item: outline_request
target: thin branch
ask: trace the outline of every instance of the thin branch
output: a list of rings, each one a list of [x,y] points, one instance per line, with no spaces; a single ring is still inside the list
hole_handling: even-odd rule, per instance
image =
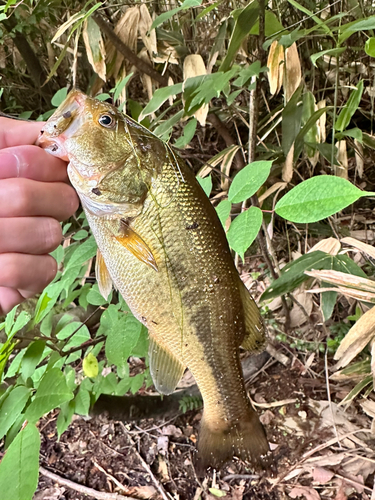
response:
[[[115,493],[100,492],[91,488],[81,485],[70,480],[64,478],[47,470],[40,466],[39,470],[42,475],[52,480],[58,484],[69,488],[73,490],[83,494],[94,498],[98,500],[138,500],[133,497],[125,496]]]
[[[141,59],[116,35],[114,31],[106,20],[104,20],[102,16],[96,12],[92,16],[92,18],[103,32],[107,35],[108,38],[118,51],[132,64],[142,73],[149,75],[153,79],[163,86],[168,86],[168,78],[164,76],[159,73],[149,64]]]

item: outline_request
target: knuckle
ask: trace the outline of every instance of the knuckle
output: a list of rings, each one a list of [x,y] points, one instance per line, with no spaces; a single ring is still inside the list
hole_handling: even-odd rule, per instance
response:
[[[22,272],[23,270],[19,262],[16,254],[2,254],[0,257],[0,285],[9,287],[16,288],[21,284]]]
[[[27,215],[32,213],[33,203],[33,194],[28,181],[25,179],[19,179],[15,180],[12,180],[12,187],[10,191],[11,200],[11,204],[13,213],[8,216],[18,216]]]

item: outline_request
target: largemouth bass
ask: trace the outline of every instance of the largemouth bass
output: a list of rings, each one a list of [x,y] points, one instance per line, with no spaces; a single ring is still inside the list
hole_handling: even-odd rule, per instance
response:
[[[149,329],[149,355],[150,370],[156,389],[164,395],[174,391],[187,366],[193,374],[203,397],[204,407],[198,443],[199,459],[201,467],[220,466],[234,455],[257,463],[268,453],[269,447],[264,430],[247,396],[239,358],[239,347],[258,352],[264,343],[264,327],[257,307],[241,280],[234,265],[224,231],[213,207],[189,168],[170,148],[148,130],[107,103],[93,99],[74,89],[46,123],[37,143],[53,155],[69,161],[68,175],[79,196],[97,243],[96,275],[101,293],[107,298],[113,284],[119,290],[135,316]]]

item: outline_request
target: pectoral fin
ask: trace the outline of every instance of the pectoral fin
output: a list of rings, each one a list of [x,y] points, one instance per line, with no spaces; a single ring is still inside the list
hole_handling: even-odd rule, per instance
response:
[[[240,292],[242,299],[244,309],[246,333],[241,345],[244,349],[254,352],[260,352],[264,347],[266,340],[265,327],[257,305],[249,293],[244,284],[240,280]]]
[[[98,248],[96,258],[96,263],[95,267],[96,277],[98,284],[99,290],[102,296],[107,300],[110,293],[112,289],[112,280],[110,276],[106,265],[103,256]]]
[[[151,336],[150,338],[149,347],[150,371],[155,387],[159,393],[166,395],[173,393],[183,374],[186,366],[178,360],[175,356],[155,342],[155,341]]]
[[[156,271],[158,271],[156,261],[152,252],[148,246],[140,236],[134,231],[133,231],[125,221],[121,221],[121,225],[120,234],[115,236],[116,240],[120,243],[138,259],[146,264],[152,268]]]

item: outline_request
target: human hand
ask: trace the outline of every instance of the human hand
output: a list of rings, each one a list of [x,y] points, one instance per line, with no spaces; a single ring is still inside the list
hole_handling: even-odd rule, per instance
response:
[[[41,122],[23,122],[0,117],[0,315],[7,313],[16,305],[38,293],[55,277],[57,270],[57,263],[48,253],[54,250],[61,243],[62,233],[59,222],[71,216],[78,209],[78,198],[74,190],[68,183],[66,163],[59,159],[50,155],[34,144],[43,125]]]

